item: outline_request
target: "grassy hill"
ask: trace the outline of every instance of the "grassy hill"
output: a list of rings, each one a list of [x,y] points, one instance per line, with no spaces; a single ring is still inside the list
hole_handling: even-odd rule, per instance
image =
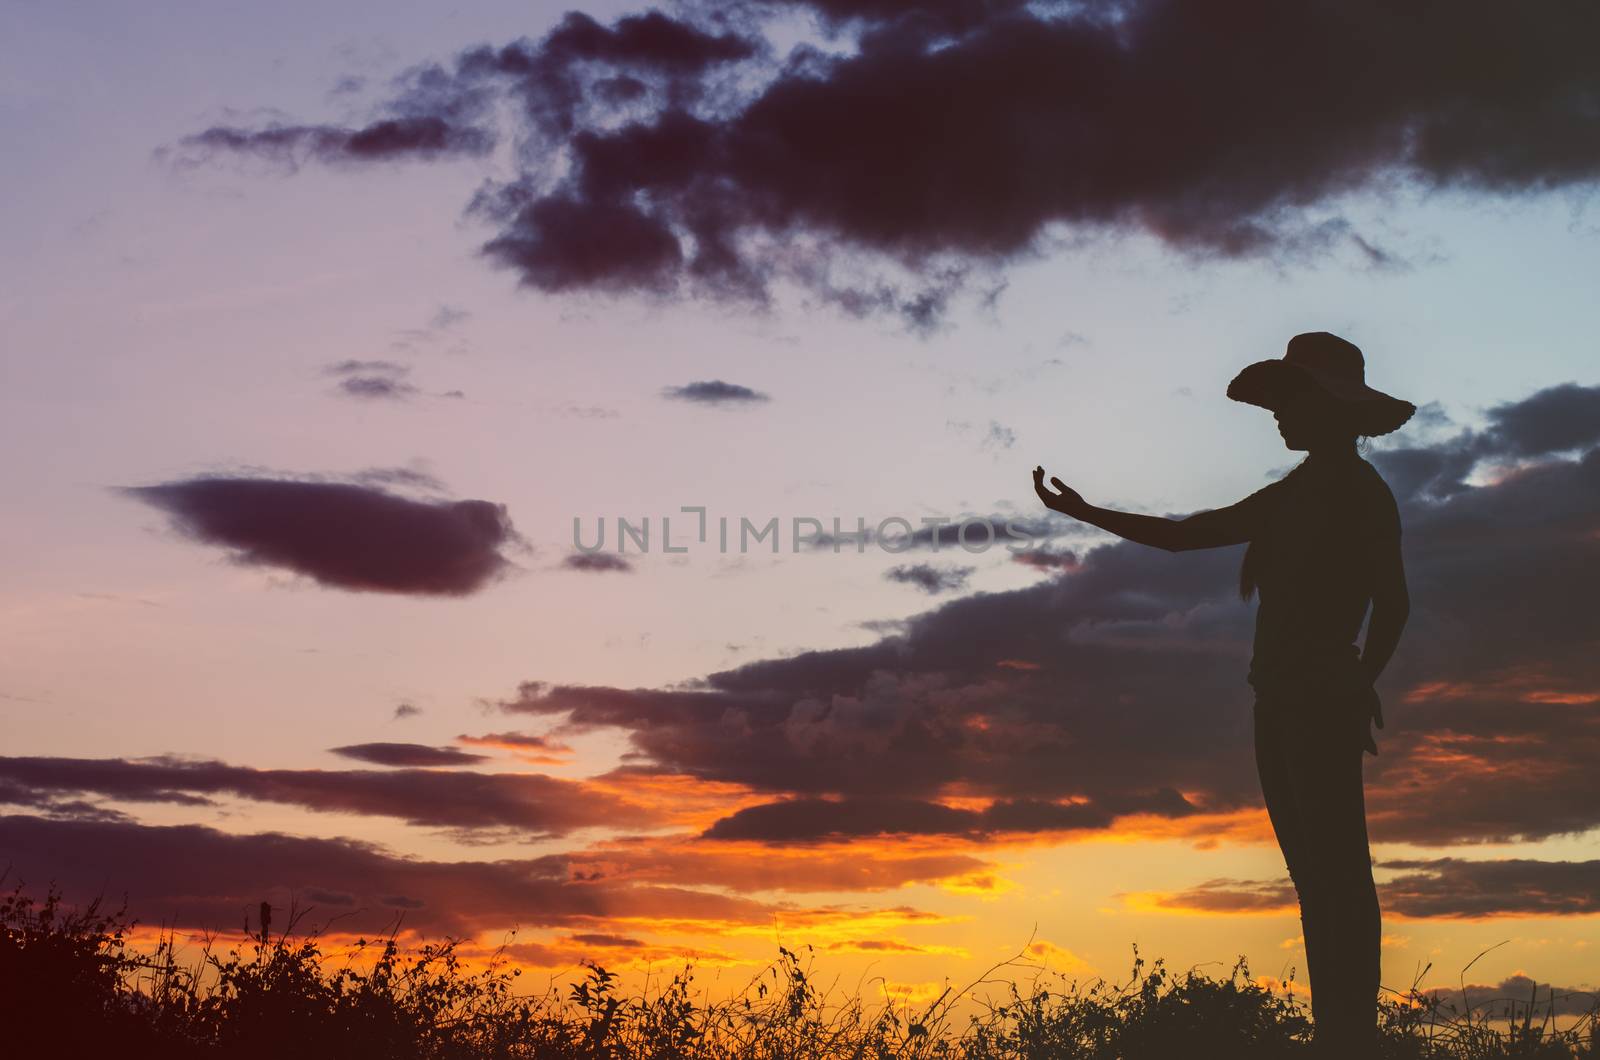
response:
[[[621,996],[613,973],[593,964],[563,992],[518,993],[519,970],[499,963],[474,972],[463,967],[450,940],[405,951],[391,938],[361,942],[359,959],[328,957],[316,939],[260,930],[222,952],[209,943],[197,961],[182,964],[169,935],[151,952],[137,953],[127,944],[132,922],[95,904],[68,910],[54,889],[38,901],[16,888],[0,900],[0,1054],[21,1058],[228,1058],[234,1060],[577,1058],[683,1058],[777,1060],[910,1058],[1112,1060],[1310,1057],[1311,1020],[1296,998],[1254,984],[1242,958],[1225,981],[1190,972],[1180,977],[1137,956],[1128,982],[1055,992],[1003,982],[1010,996],[959,1023],[950,1014],[958,989],[925,1006],[872,1008],[857,997],[835,1003],[818,995],[810,967],[786,947],[744,994],[712,1003],[695,996],[690,967],[649,995]],[[1381,1058],[1598,1058],[1593,1009],[1565,1030],[1555,1030],[1553,998],[1541,1016],[1537,996],[1459,1012],[1444,997],[1412,989],[1406,996],[1380,999]]]

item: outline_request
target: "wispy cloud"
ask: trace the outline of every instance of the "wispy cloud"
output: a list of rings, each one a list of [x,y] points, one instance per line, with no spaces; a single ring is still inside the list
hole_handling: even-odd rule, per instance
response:
[[[51,795],[90,794],[117,801],[206,805],[217,795],[291,805],[314,811],[393,817],[417,825],[465,831],[512,828],[529,835],[559,835],[591,827],[648,827],[659,819],[658,813],[604,788],[533,773],[493,773],[400,767],[399,754],[378,750],[366,756],[387,757],[392,768],[376,770],[302,770],[258,769],[215,761],[161,757],[142,759],[91,759],[35,757],[0,758],[0,780],[9,790]],[[366,747],[410,747],[390,744]]]
[[[630,572],[635,570],[633,563],[624,556],[608,552],[569,554],[562,559],[561,566],[565,569],[587,573]]]
[[[884,575],[886,580],[915,587],[928,594],[932,595],[959,590],[965,587],[970,576],[976,568],[965,566],[939,566],[924,563],[920,564],[898,565],[887,570]]]

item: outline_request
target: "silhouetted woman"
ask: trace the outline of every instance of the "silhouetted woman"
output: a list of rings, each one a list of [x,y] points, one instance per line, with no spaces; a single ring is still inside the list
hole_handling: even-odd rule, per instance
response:
[[[1384,724],[1374,684],[1395,650],[1409,612],[1397,506],[1387,484],[1356,449],[1357,437],[1387,434],[1408,420],[1416,406],[1365,386],[1363,356],[1356,346],[1327,332],[1294,336],[1282,358],[1249,364],[1228,386],[1228,397],[1272,410],[1287,448],[1309,454],[1288,474],[1231,506],[1171,519],[1094,507],[1055,477],[1046,488],[1043,468],[1033,470],[1035,489],[1048,507],[1131,540],[1173,552],[1248,543],[1240,573],[1241,597],[1260,593],[1248,681],[1253,688],[1255,757],[1266,807],[1300,903],[1317,1044],[1327,1056],[1360,1057],[1373,1047],[1379,984],[1380,914],[1371,868],[1362,783],[1362,750],[1378,754],[1368,723]],[[1355,645],[1370,603],[1371,615],[1363,648]]]

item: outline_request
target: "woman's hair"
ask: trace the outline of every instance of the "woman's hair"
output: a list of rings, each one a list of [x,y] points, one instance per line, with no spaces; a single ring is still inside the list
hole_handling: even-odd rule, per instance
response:
[[[1240,567],[1239,582],[1239,590],[1241,600],[1248,602],[1256,590],[1256,569],[1258,564],[1257,549],[1257,539],[1252,539],[1248,545]]]

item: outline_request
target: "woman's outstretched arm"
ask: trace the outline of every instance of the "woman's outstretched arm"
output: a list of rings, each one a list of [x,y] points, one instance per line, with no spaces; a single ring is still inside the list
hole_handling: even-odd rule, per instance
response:
[[[1262,510],[1265,489],[1227,507],[1195,513],[1180,520],[1091,506],[1075,491],[1056,478],[1049,480],[1059,493],[1053,493],[1044,484],[1044,469],[1036,466],[1033,473],[1036,492],[1047,507],[1132,541],[1173,552],[1243,543],[1254,536]]]

